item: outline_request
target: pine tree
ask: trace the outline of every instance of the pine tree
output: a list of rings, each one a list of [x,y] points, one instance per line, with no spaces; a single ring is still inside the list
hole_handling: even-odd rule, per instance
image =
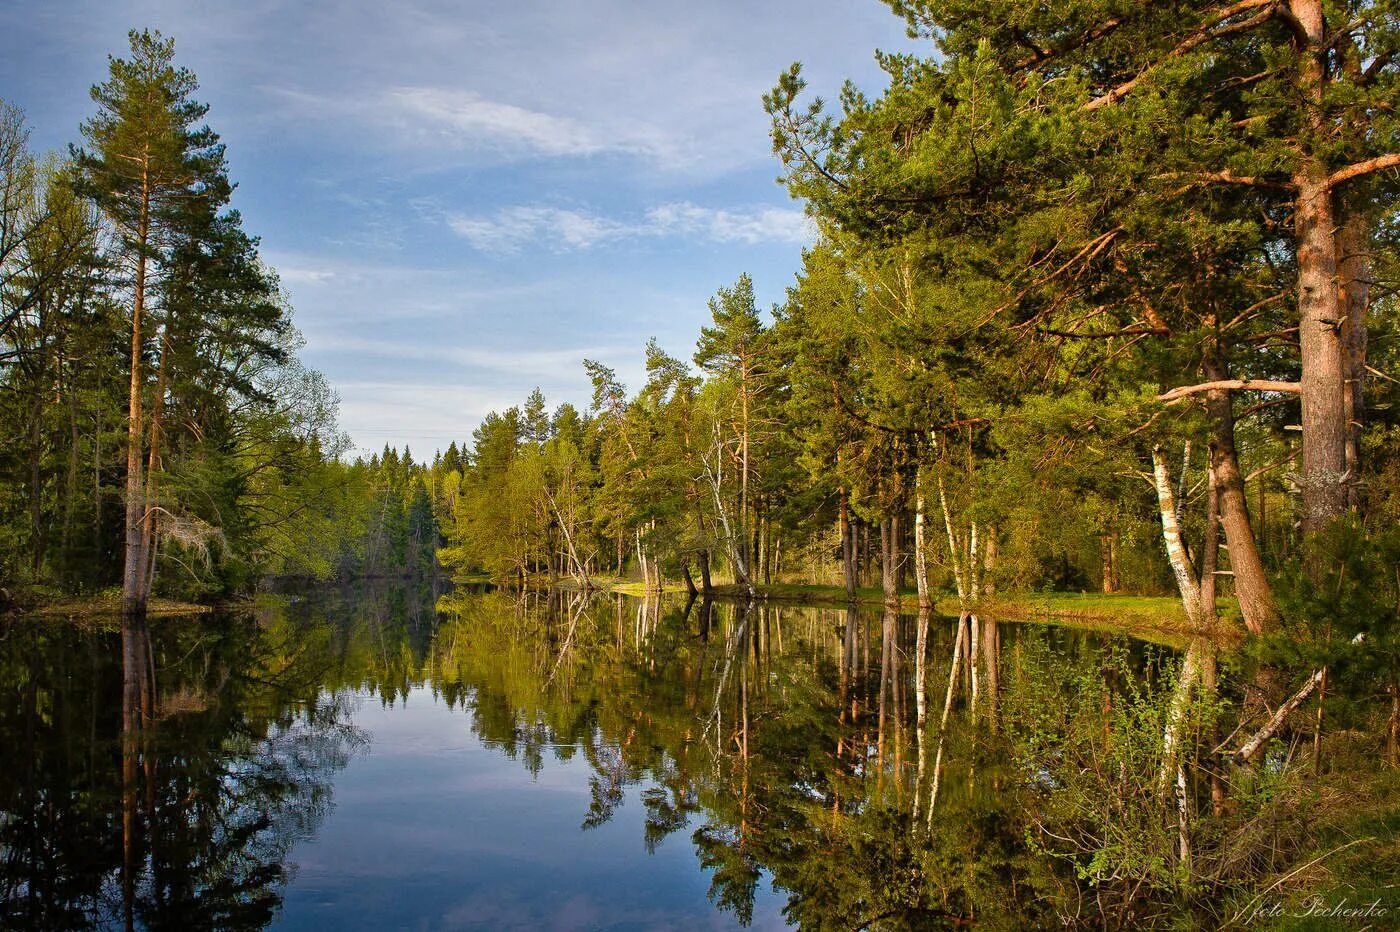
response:
[[[174,43],[154,31],[130,32],[130,59],[109,59],[109,80],[91,91],[99,112],[81,127],[89,148],[73,150],[87,192],[93,196],[120,232],[122,251],[132,276],[131,337],[126,464],[126,539],[123,579],[123,604],[128,612],[143,612],[151,587],[154,514],[144,479],[143,455],[158,452],[159,426],[150,424],[143,400],[147,390],[146,320],[153,279],[167,271],[170,254],[189,233],[190,217],[214,213],[211,207],[226,202],[230,188],[224,173],[224,149],[210,128],[198,125],[209,109],[191,98],[198,85],[192,73],[174,65]],[[192,209],[203,201],[203,210]]]

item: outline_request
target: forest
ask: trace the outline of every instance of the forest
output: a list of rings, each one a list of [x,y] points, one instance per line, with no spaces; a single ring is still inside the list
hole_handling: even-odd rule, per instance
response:
[[[92,88],[93,116],[81,126],[81,142],[62,155],[30,152],[23,111],[0,100],[0,413],[8,441],[0,458],[0,586],[19,604],[120,589],[125,605],[143,607],[153,590],[171,597],[209,599],[237,595],[267,575],[400,574],[431,562],[432,543],[426,501],[396,462],[352,463],[336,423],[337,397],[325,379],[296,358],[302,342],[276,272],[260,259],[258,242],[229,204],[233,190],[220,137],[202,122],[209,108],[195,100],[196,78],[174,62],[174,42],[153,32],[131,33],[129,58],[111,60],[109,80]]]
[[[1395,199],[1400,181],[1400,19],[1390,3],[1256,0],[1158,3],[886,0],[930,55],[881,54],[887,86],[875,97],[848,83],[833,102],[813,95],[795,63],[762,99],[783,183],[817,230],[781,303],[761,309],[749,274],[718,285],[693,348],[644,344],[645,381],[628,387],[603,361],[584,361],[592,398],[548,401],[539,389],[426,460],[405,448],[352,459],[328,381],[300,363],[290,304],[235,209],[223,149],[168,38],[140,31],[93,92],[92,114],[66,155],[31,153],[21,110],[0,105],[0,425],[0,584],[15,603],[116,592],[128,614],[141,614],[153,596],[204,601],[242,596],[269,579],[445,578],[489,582],[520,595],[553,587],[736,599],[741,606],[792,598],[884,603],[883,662],[897,664],[896,611],[918,610],[910,667],[918,688],[919,751],[941,695],[924,708],[936,608],[958,617],[942,721],[953,707],[961,662],[974,705],[997,597],[1095,592],[1111,621],[1115,597],[1150,596],[1183,650],[1150,712],[1129,721],[1114,747],[1154,789],[1138,799],[1101,772],[1055,792],[1072,808],[1111,790],[1124,807],[1070,842],[1077,866],[1123,896],[1201,903],[1230,883],[1307,863],[1317,839],[1302,831],[1265,854],[1247,834],[1262,801],[1354,780],[1368,787],[1368,814],[1393,826],[1400,733],[1400,441]],[[1169,841],[1149,853],[1101,835],[1139,814]]]

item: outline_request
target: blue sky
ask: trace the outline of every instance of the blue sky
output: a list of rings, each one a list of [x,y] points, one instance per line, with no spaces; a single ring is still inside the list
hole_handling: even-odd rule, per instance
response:
[[[176,38],[178,60],[198,74],[211,125],[225,140],[246,228],[262,238],[264,256],[280,273],[306,340],[302,358],[327,374],[341,396],[341,424],[362,449],[409,443],[419,457],[469,434],[487,411],[517,404],[537,385],[551,402],[588,402],[582,359],[600,358],[635,388],[647,337],[687,359],[713,291],[748,271],[764,306],[782,299],[810,233],[799,208],[779,185],[760,98],[790,61],[803,60],[812,89],[832,98],[846,77],[873,91],[882,85],[872,52],[910,48],[901,24],[876,0],[482,2],[253,0],[230,3],[0,0],[0,96],[25,109],[36,149],[64,148],[92,109],[87,88],[105,77],[106,55],[124,53],[126,29],[152,27]]]

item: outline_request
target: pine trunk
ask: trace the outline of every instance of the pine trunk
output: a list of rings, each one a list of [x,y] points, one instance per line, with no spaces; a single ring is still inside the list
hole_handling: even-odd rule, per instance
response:
[[[895,540],[895,528],[893,519],[885,516],[880,523],[881,549],[882,588],[884,601],[887,606],[894,606],[898,604],[895,567],[897,544]]]
[[[1313,533],[1346,511],[1348,501],[1347,448],[1348,437],[1346,355],[1343,340],[1344,319],[1337,284],[1338,270],[1335,215],[1327,168],[1313,153],[1305,153],[1293,178],[1297,197],[1294,217],[1297,245],[1299,337],[1301,356],[1302,457],[1301,476],[1304,532]],[[1328,37],[1321,0],[1290,0],[1289,6],[1297,28],[1307,39],[1300,51],[1300,90],[1319,140],[1327,136],[1324,113]]]
[[[848,601],[854,601],[857,596],[856,542],[852,525],[850,520],[848,494],[844,488],[840,490],[839,507],[839,524],[841,543],[844,581]]]
[[[1354,508],[1359,506],[1357,477],[1360,471],[1360,436],[1365,414],[1364,389],[1368,347],[1367,319],[1369,314],[1371,271],[1369,257],[1369,240],[1365,219],[1359,212],[1342,207],[1337,236],[1339,279],[1344,318],[1343,339],[1346,359],[1348,427],[1346,453],[1347,470],[1352,481],[1348,483],[1348,505]]]
[[[143,183],[137,242],[137,262],[134,286],[128,413],[128,430],[125,520],[125,546],[123,580],[123,611],[128,614],[143,614],[145,610],[144,575],[145,556],[143,549],[144,485],[142,475],[143,421],[142,406],[143,374],[143,347],[142,334],[147,266],[146,250],[149,233],[150,186]]]
[[[1236,594],[1245,624],[1252,633],[1261,634],[1278,626],[1278,613],[1249,516],[1244,479],[1240,469],[1236,446],[1232,396],[1227,390],[1213,390],[1206,393],[1206,406],[1212,425],[1210,452],[1212,480],[1218,502],[1220,524],[1225,533]],[[1217,362],[1208,360],[1205,370],[1207,380],[1227,379],[1229,373]]]

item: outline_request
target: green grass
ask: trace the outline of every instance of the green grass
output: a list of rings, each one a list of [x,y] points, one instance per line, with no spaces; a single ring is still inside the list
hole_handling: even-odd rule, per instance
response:
[[[977,601],[978,613],[1001,620],[1059,624],[1129,634],[1156,642],[1178,647],[1197,632],[1190,627],[1179,601],[1174,597],[1091,593],[1005,593]],[[756,598],[768,602],[839,607],[848,604],[844,587],[812,584],[782,583],[758,587]],[[599,579],[598,588],[639,597],[648,594],[640,582]],[[884,605],[883,591],[876,586],[857,589],[857,604]],[[934,609],[944,615],[956,615],[960,609],[955,595],[940,592]],[[909,590],[900,594],[900,611],[918,611],[917,594]],[[715,586],[715,596],[723,598],[743,597],[742,588],[731,584]],[[1231,631],[1230,616],[1235,610],[1234,601],[1222,599],[1220,603],[1224,631]],[[685,592],[683,585],[667,585],[665,592]]]
[[[1192,629],[1177,598],[1168,596],[1054,592],[1011,592],[983,598],[974,605],[979,614],[1005,621],[1056,624],[1126,634],[1172,646],[1181,646],[1192,636],[1203,633]],[[762,601],[801,605],[843,607],[849,603],[843,586],[784,582],[758,587],[756,597]],[[637,597],[651,595],[640,581],[600,575],[589,581],[594,589]],[[1215,636],[1229,638],[1238,629],[1237,608],[1232,598],[1218,601],[1222,623]],[[855,600],[862,605],[884,605],[884,593],[880,587],[860,587]],[[944,615],[957,615],[960,607],[954,594],[938,592],[934,609]],[[719,598],[742,598],[745,592],[735,584],[716,584],[713,594]],[[900,610],[912,613],[918,610],[917,594],[912,589],[900,592]],[[668,581],[663,590],[665,594],[683,594],[688,590],[678,581]],[[456,577],[458,583],[482,583],[492,581],[486,576]],[[554,583],[561,588],[578,589],[578,582],[563,577]],[[526,579],[528,586],[548,586],[549,580],[543,576]]]
[[[1373,737],[1352,732],[1327,737],[1327,764],[1322,775],[1313,779],[1313,800],[1308,808],[1309,845],[1296,851],[1270,875],[1262,878],[1250,896],[1238,895],[1229,915],[1245,914],[1236,925],[1244,926],[1243,920],[1259,903],[1277,907],[1277,913],[1247,927],[1294,932],[1305,930],[1400,928],[1400,770],[1385,767]],[[1386,912],[1377,918],[1349,920],[1316,913],[1340,906],[1362,908],[1374,903]]]
[[[21,614],[32,617],[74,620],[107,619],[120,617],[122,613],[122,602],[119,594],[105,593],[85,598],[62,598],[22,610]],[[148,601],[146,617],[151,618],[187,616],[206,613],[213,610],[212,606],[168,599],[154,598]]]

